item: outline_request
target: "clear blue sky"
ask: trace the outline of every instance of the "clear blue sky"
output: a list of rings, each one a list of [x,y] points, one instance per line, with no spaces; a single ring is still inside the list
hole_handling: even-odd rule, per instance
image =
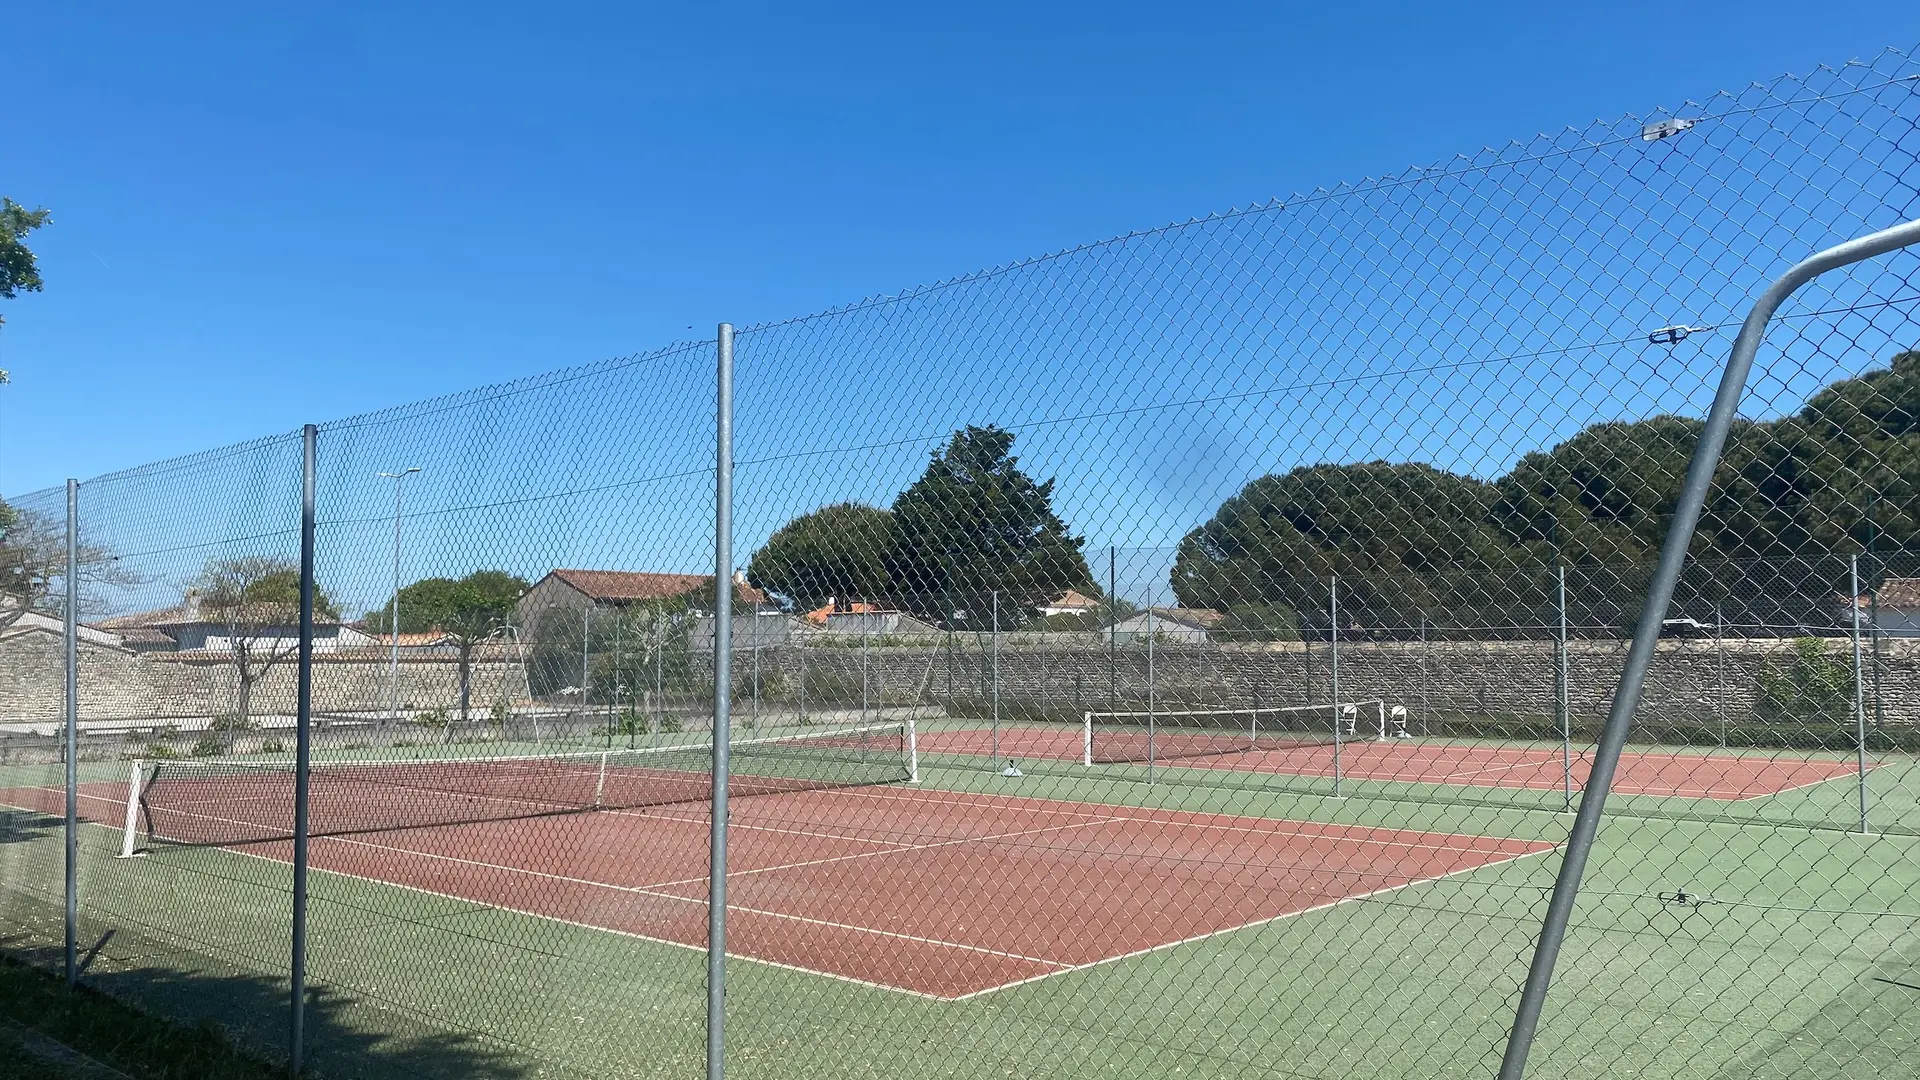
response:
[[[372,408],[704,335],[722,318],[745,324],[806,312],[1105,236],[1517,140],[1920,41],[1920,7],[1838,0],[1820,4],[1328,4],[612,5],[14,5],[6,15],[10,108],[0,146],[0,193],[53,209],[55,224],[36,236],[48,291],[5,304],[0,359],[15,381],[0,391],[0,491],[16,492]]]

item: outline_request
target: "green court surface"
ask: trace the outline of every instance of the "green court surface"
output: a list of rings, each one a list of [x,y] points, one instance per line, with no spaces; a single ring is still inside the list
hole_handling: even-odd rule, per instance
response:
[[[736,1077],[1093,1076],[1122,1078],[1292,1076],[1359,1078],[1486,1076],[1496,1064],[1560,855],[1551,850],[958,1001],[940,1001],[742,959],[729,965],[729,1072]],[[1724,804],[1623,795],[1602,831],[1536,1046],[1531,1076],[1877,1077],[1920,1072],[1920,933],[1920,837],[1848,832],[1857,784],[1846,776],[1764,798]],[[683,1077],[699,1074],[704,1048],[705,958],[700,951],[349,876],[316,871],[310,907],[313,1063],[321,1075]],[[92,984],[184,1021],[212,1020],[268,1055],[284,1044],[289,872],[283,863],[216,848],[178,849],[122,861],[117,829],[89,824],[81,829],[81,939]],[[1023,762],[1024,777],[1004,777],[968,754],[926,754],[922,789],[1561,843],[1571,820],[1528,792],[1462,793],[1457,786],[1359,781],[1333,800],[1316,780],[1174,766],[1147,783],[1140,770]],[[0,810],[0,946],[44,960],[60,941],[61,830],[43,813]],[[1869,774],[1878,818],[1910,831],[1916,821],[1910,760],[1881,760]],[[57,784],[57,767],[0,768],[0,788]],[[1101,882],[1060,881],[1084,902],[1089,925],[1100,924]],[[83,783],[122,780],[123,763],[86,764]]]

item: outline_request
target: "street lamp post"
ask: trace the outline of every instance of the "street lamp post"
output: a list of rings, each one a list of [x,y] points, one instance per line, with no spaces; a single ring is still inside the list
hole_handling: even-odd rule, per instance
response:
[[[399,608],[401,541],[401,510],[402,482],[406,476],[421,472],[421,467],[408,467],[397,472],[379,472],[377,477],[394,480],[394,537],[392,567],[392,591],[389,626],[391,651],[390,668],[390,698],[389,723],[397,724],[399,716],[399,694],[398,679],[400,646],[398,624]]]

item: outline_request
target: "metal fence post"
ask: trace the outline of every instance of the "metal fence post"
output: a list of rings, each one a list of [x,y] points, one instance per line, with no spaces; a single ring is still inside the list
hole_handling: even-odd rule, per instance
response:
[[[1521,1080],[1589,854],[1657,643],[1659,634],[1754,359],[1768,323],[1781,304],[1799,288],[1825,272],[1920,242],[1920,219],[1825,249],[1793,266],[1762,294],[1744,321],[1693,454],[1602,735],[1523,988],[1497,1080]]]
[[[293,847],[292,932],[290,970],[291,1012],[290,1073],[297,1078],[304,1071],[307,938],[307,890],[309,861],[309,812],[314,631],[316,515],[316,462],[317,426],[309,424],[303,429],[302,508],[300,535],[299,621]]]
[[[1568,620],[1565,566],[1556,566],[1557,578],[1557,605],[1558,627],[1556,643],[1556,703],[1562,743],[1564,812],[1573,812],[1573,784],[1571,770],[1570,674],[1568,648]]]
[[[712,735],[712,791],[711,795],[708,936],[708,984],[706,1073],[709,1080],[724,1080],[725,983],[730,712],[730,664],[732,620],[731,531],[733,447],[733,326],[725,322],[718,324],[716,413],[714,715]]]
[[[1329,654],[1331,705],[1334,739],[1334,798],[1343,797],[1343,739],[1341,729],[1338,611],[1337,575],[1329,575],[1329,586],[1330,645]]]
[[[77,882],[78,844],[77,787],[78,723],[77,640],[79,591],[78,518],[78,480],[68,479],[66,483],[66,541],[64,582],[65,600],[63,646],[65,668],[64,737],[64,843],[65,847],[64,884],[64,978],[69,988],[77,983]]]
[[[1859,815],[1859,832],[1863,835],[1870,834],[1869,819],[1869,797],[1867,771],[1865,684],[1861,638],[1859,557],[1854,555],[1850,557],[1851,654],[1853,687],[1852,700],[1856,732],[1856,754]]]
[[[1109,583],[1107,609],[1108,626],[1107,631],[1107,650],[1109,685],[1108,709],[1114,711],[1118,710],[1117,685],[1117,627],[1119,620],[1117,605],[1118,601],[1117,584],[1117,556],[1115,546],[1109,545]]]
[[[1157,635],[1155,620],[1154,597],[1150,597],[1146,620],[1147,638],[1147,704],[1148,718],[1147,761],[1148,779],[1150,783],[1154,781],[1156,765],[1157,715],[1157,691],[1155,657],[1155,639]]]
[[[991,592],[991,666],[990,677],[993,757],[997,763],[1000,753],[1000,681],[999,662],[998,589]]]
[[[1723,749],[1727,748],[1727,717],[1724,626],[1724,603],[1715,603],[1715,706],[1718,731],[1718,747]]]
[[[1420,658],[1419,656],[1421,736],[1431,735],[1429,684],[1430,678],[1429,670],[1430,648],[1428,634],[1428,622],[1423,610],[1419,617]]]

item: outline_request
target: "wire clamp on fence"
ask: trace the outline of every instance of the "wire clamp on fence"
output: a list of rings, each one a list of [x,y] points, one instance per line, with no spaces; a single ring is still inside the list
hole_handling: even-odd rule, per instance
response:
[[[1659,345],[1673,345],[1685,340],[1693,334],[1710,332],[1713,328],[1700,326],[1674,325],[1657,329],[1648,335],[1649,343]]]

